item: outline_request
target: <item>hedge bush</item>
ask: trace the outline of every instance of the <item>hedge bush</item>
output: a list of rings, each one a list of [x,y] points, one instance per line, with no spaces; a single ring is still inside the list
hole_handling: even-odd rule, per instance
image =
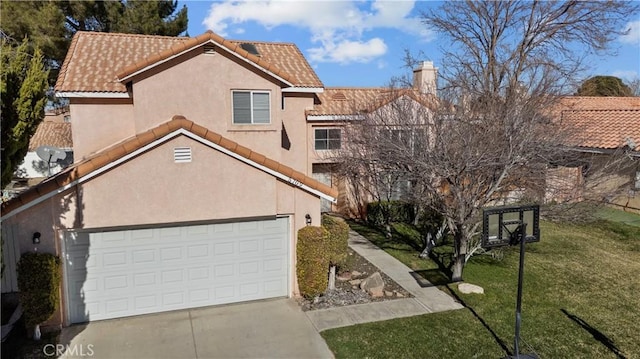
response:
[[[412,224],[415,218],[415,212],[413,204],[402,201],[379,201],[377,202],[371,202],[367,204],[367,221],[370,225],[379,227],[386,224],[385,217],[387,214],[389,217],[389,222],[398,222]]]
[[[348,245],[349,227],[347,223],[341,218],[330,216],[326,214],[322,216],[321,224],[329,233],[328,243],[326,249],[328,253],[330,265],[333,265],[339,267],[344,267],[346,264],[348,256]]]
[[[299,288],[302,295],[308,298],[311,298],[323,293],[326,289],[328,285],[328,278],[329,256],[326,247],[329,241],[329,233],[324,227],[311,226],[307,226],[298,230],[297,255],[297,264],[296,269]]]
[[[442,225],[444,219],[443,215],[439,212],[431,208],[425,208],[419,215],[417,223],[417,227],[421,232],[426,233],[430,232],[434,234],[439,230]]]
[[[17,279],[20,292],[19,297],[23,309],[23,313],[27,327],[31,327],[44,322],[51,318],[57,309],[60,301],[60,295],[59,291],[61,278],[60,259],[55,255],[48,253],[29,252],[22,255],[17,265]]]

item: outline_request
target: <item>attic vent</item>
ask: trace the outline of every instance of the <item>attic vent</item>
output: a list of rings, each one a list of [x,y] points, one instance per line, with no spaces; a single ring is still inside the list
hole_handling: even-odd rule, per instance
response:
[[[260,56],[260,54],[257,49],[255,45],[250,43],[242,43],[241,42],[240,47],[245,50],[251,54],[258,56]]]
[[[175,147],[174,150],[174,162],[177,163],[187,163],[192,161],[192,155],[191,148],[189,147]]]
[[[211,55],[215,54],[215,46],[212,44],[207,44],[203,46],[203,53],[207,55]]]
[[[340,92],[337,92],[332,96],[332,100],[347,100],[347,99],[344,93]]]

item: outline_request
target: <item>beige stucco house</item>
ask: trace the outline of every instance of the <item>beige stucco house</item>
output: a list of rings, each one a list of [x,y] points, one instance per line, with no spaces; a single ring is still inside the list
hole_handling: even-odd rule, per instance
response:
[[[338,191],[314,179],[309,149],[315,135],[305,116],[318,102],[325,87],[294,44],[228,41],[210,32],[194,38],[80,32],[75,35],[56,84],[57,95],[69,99],[75,164],[2,205],[2,233],[16,258],[25,251],[54,252],[63,258],[62,308],[47,324],[60,325],[241,301],[296,295],[296,232],[305,225],[320,225],[321,199],[334,204]],[[2,291],[16,291],[15,264],[9,264]],[[33,240],[35,232],[40,233],[40,244]]]

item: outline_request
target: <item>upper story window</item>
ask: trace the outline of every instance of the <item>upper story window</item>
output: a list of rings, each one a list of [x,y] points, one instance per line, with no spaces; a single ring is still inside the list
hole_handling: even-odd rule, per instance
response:
[[[332,150],[341,148],[341,128],[328,128],[326,129],[315,129],[315,150]]]
[[[265,91],[232,91],[233,124],[270,124],[270,93]]]

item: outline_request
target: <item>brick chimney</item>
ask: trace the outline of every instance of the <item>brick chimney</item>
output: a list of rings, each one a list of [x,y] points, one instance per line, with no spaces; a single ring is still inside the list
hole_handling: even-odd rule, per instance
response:
[[[436,95],[437,83],[437,74],[438,68],[434,67],[433,61],[423,61],[418,68],[413,70],[413,87],[418,90],[422,93],[427,94],[431,94]]]

